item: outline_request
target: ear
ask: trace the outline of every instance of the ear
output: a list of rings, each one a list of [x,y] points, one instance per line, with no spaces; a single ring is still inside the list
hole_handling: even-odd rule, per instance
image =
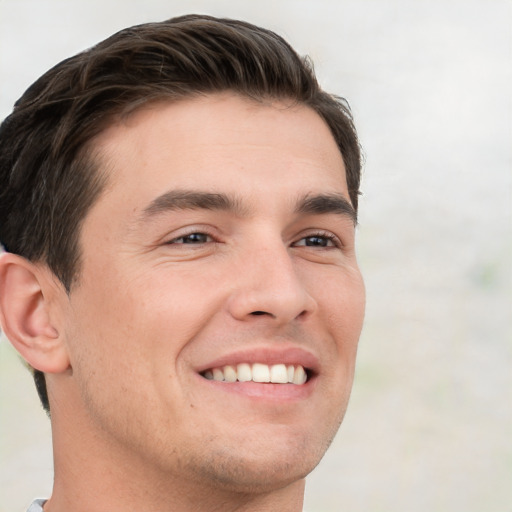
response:
[[[52,308],[57,307],[56,294],[65,292],[58,289],[50,271],[17,255],[3,252],[0,256],[0,320],[2,328],[13,346],[31,367],[46,373],[61,373],[69,367],[69,359],[64,341],[59,334],[59,326],[52,323]]]

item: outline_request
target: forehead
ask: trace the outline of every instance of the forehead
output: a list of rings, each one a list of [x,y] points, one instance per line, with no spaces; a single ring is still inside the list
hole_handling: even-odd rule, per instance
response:
[[[135,210],[163,192],[174,188],[193,189],[204,187],[211,191],[247,193],[250,197],[271,187],[292,193],[294,189],[301,195],[323,191],[348,194],[343,159],[328,126],[315,111],[306,106],[274,101],[264,103],[225,93],[171,102],[154,103],[132,114],[106,129],[95,142],[95,148],[100,156],[100,167],[107,174],[109,185],[102,199],[113,203],[120,200],[126,203],[136,199]]]

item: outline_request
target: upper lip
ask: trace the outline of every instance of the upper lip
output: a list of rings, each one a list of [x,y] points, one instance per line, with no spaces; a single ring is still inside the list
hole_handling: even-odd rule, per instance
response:
[[[280,348],[272,347],[255,347],[232,352],[221,356],[197,367],[196,372],[201,373],[212,368],[219,368],[230,365],[235,366],[242,363],[258,363],[270,365],[282,364],[289,365],[300,365],[311,372],[318,373],[319,369],[319,360],[314,354],[307,350],[297,347]]]

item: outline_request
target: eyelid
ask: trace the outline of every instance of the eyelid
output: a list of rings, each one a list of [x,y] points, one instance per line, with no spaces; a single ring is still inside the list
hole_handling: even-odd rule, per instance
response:
[[[171,238],[166,238],[164,241],[164,245],[172,245],[176,243],[176,245],[186,245],[184,244],[177,244],[176,240],[195,234],[204,234],[212,240],[204,243],[210,243],[218,241],[218,237],[214,234],[212,229],[205,226],[198,226],[196,225],[185,228],[183,231],[177,233],[175,232]],[[189,244],[192,245],[202,245],[199,243],[197,244]]]
[[[296,244],[300,241],[304,240],[306,238],[314,237],[325,238],[331,241],[336,248],[343,248],[344,244],[339,237],[330,231],[320,230],[314,230],[310,232],[302,233],[300,236],[292,245],[297,246]]]

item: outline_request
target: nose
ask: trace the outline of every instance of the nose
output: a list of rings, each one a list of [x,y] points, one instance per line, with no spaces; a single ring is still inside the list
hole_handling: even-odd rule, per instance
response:
[[[228,307],[231,315],[236,319],[242,321],[252,321],[265,318],[276,324],[286,324],[295,320],[304,319],[317,309],[317,303],[308,291],[303,278],[299,272],[291,254],[280,238],[271,243],[267,238],[267,243],[254,248],[245,254],[237,272],[237,278],[228,302]]]

